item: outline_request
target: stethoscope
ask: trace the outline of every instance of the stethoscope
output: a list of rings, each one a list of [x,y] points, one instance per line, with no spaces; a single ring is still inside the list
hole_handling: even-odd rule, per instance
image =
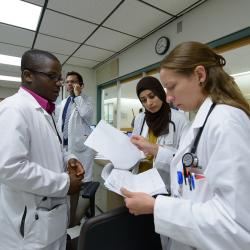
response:
[[[190,189],[191,191],[193,186],[192,183],[192,177],[190,171],[188,171],[188,168],[200,168],[198,158],[196,154],[197,147],[202,133],[208,118],[214,108],[216,104],[217,103],[213,103],[210,108],[208,112],[205,120],[202,126],[199,130],[196,136],[192,147],[190,152],[185,153],[182,158],[183,170],[183,175],[185,184],[188,184],[186,183],[187,181],[185,180],[188,180]]]
[[[145,115],[143,121],[140,132],[139,136],[140,135],[142,135],[143,130],[145,123]],[[175,123],[174,122],[170,120],[169,123],[171,123],[173,126],[173,131],[175,134],[176,128]]]

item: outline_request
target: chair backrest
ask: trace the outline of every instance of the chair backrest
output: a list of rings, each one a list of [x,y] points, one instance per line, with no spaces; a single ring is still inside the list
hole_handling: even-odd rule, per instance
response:
[[[89,219],[83,224],[81,230],[80,235],[78,239],[78,250],[147,250],[161,250],[161,243],[159,234],[155,233],[154,228],[153,215],[141,215],[137,216],[131,215],[126,207],[121,207]]]

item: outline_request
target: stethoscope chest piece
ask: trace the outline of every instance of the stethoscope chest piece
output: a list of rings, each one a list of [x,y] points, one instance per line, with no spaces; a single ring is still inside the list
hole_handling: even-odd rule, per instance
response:
[[[198,159],[196,155],[192,153],[188,152],[189,153],[185,153],[182,158],[182,163],[184,167],[197,167],[198,165]]]

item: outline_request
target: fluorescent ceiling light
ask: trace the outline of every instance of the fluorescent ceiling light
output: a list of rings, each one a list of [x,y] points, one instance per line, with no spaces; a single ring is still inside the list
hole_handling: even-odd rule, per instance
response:
[[[246,75],[250,74],[250,71],[245,71],[247,72],[244,72],[233,74],[230,76],[234,77]]]
[[[0,64],[5,64],[17,66],[21,66],[21,58],[19,57],[17,57],[5,55],[0,54]]]
[[[32,30],[36,30],[40,15],[41,11],[41,7],[36,5],[32,4],[19,0],[6,0],[0,2],[0,22]]]
[[[21,82],[21,78],[20,77],[16,77],[8,76],[0,75],[0,80],[8,81]]]

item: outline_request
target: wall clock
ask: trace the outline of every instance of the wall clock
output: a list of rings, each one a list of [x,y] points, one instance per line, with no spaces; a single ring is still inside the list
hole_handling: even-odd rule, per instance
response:
[[[157,41],[155,45],[155,52],[160,55],[161,55],[165,54],[168,50],[170,45],[170,41],[169,38],[168,38],[164,36],[160,37]]]

